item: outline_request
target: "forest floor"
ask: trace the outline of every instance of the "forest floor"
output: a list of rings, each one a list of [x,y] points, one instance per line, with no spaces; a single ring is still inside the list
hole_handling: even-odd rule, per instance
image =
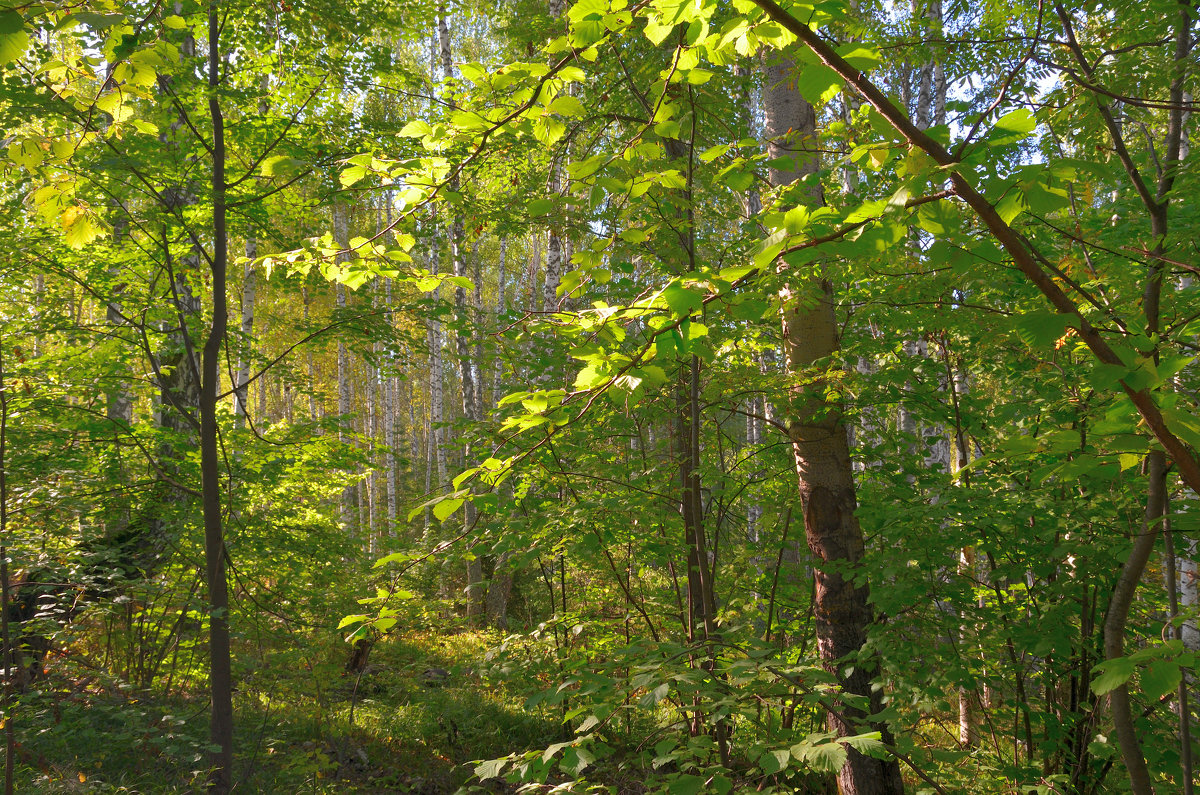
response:
[[[464,631],[450,636],[430,633],[393,634],[375,644],[361,675],[345,671],[350,648],[338,639],[322,649],[263,652],[250,662],[243,659],[236,694],[236,791],[250,793],[404,793],[431,795],[454,792],[470,780],[475,762],[523,749],[544,747],[562,738],[561,717],[543,709],[525,710],[525,698],[538,685],[519,667],[495,666],[486,656],[499,637]],[[17,791],[43,793],[169,793],[202,791],[206,773],[207,693],[160,686],[144,691],[103,673],[70,656],[49,661],[47,677],[13,706],[14,726],[17,743]]]

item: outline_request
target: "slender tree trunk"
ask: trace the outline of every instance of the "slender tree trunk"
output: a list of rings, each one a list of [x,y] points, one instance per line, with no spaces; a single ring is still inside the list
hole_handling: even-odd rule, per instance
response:
[[[317,385],[314,353],[310,348],[306,355],[306,367],[308,382],[308,392],[309,418],[310,422],[316,422],[319,418],[316,393]],[[310,317],[310,296],[306,285],[301,287],[303,310],[303,319],[306,328]]]
[[[17,651],[14,645],[9,621],[11,586],[8,564],[9,537],[8,532],[7,449],[8,394],[5,379],[3,341],[0,339],[0,612],[0,641],[3,645],[3,666],[8,669],[2,688],[5,742],[4,795],[13,795],[17,745],[15,732],[16,726],[12,711],[13,667],[19,664]]]
[[[258,241],[253,235],[246,239],[245,246],[246,261],[243,275],[240,330],[242,336],[235,379],[233,386],[235,424],[239,429],[243,427],[247,417],[248,407],[248,385],[252,345],[257,282],[254,261],[258,255]],[[266,97],[269,90],[269,76],[264,74],[259,82],[263,95],[258,104],[258,114],[265,117],[270,107]]]
[[[227,245],[225,193],[225,147],[223,121],[218,92],[220,81],[219,65],[221,20],[217,0],[211,0],[208,15],[208,65],[209,109],[213,130],[212,156],[213,252],[210,261],[213,297],[213,321],[203,352],[201,392],[200,396],[202,493],[205,536],[206,579],[208,588],[211,715],[209,740],[214,747],[209,792],[226,794],[232,788],[233,737],[232,682],[228,592],[225,566],[226,552],[222,517],[221,462],[216,414],[222,344],[227,331],[227,296],[226,291]]]
[[[391,373],[384,382],[385,390],[384,395],[385,405],[383,410],[385,419],[384,436],[387,451],[385,465],[386,479],[385,483],[387,506],[387,522],[384,533],[390,538],[394,536],[397,530],[398,508],[397,502],[399,473],[398,455],[401,435],[401,424],[398,420],[399,387],[399,379],[395,373],[396,362],[393,358],[389,364]],[[385,284],[385,302],[390,310],[392,304],[392,282],[389,278]],[[390,200],[389,202],[389,224],[390,222]]]
[[[482,421],[480,398],[481,385],[476,380],[477,369],[472,360],[471,320],[467,302],[466,289],[459,284],[455,291],[456,325],[456,350],[461,388],[463,416],[470,423]],[[485,597],[481,555],[472,554],[467,565],[467,617],[475,623],[483,619],[485,608]],[[463,278],[470,278],[463,251],[464,235],[464,221],[460,210],[456,210],[450,229],[450,253],[454,275]],[[448,82],[453,76],[452,52],[445,3],[439,8],[438,31],[443,79]],[[464,529],[473,527],[478,516],[472,500],[465,503],[463,513]],[[451,177],[448,188],[451,193],[458,193],[460,189],[459,179],[456,173]],[[465,461],[470,461],[471,448],[468,442],[463,451]],[[476,282],[474,288],[477,293],[479,286]]]
[[[236,426],[241,429],[246,422],[248,390],[247,382],[250,374],[250,360],[249,351],[253,333],[256,292],[256,272],[253,266],[253,261],[257,256],[257,241],[252,237],[246,240],[245,249],[247,260],[244,267],[240,328],[242,337],[234,387],[234,413]]]
[[[1161,451],[1153,450],[1147,456],[1148,493],[1144,522],[1111,596],[1104,623],[1104,644],[1106,659],[1112,660],[1124,656],[1125,627],[1139,581],[1153,550],[1165,511],[1166,457]],[[1121,752],[1129,775],[1132,791],[1140,795],[1150,795],[1154,789],[1135,729],[1128,685],[1122,685],[1109,693],[1109,702]]]
[[[1177,579],[1178,561],[1175,548],[1175,535],[1171,526],[1170,499],[1165,499],[1165,514],[1163,524],[1165,584],[1168,596],[1168,618],[1171,628],[1171,634],[1175,640],[1182,641],[1182,626],[1178,625],[1179,605]],[[1181,776],[1184,795],[1194,795],[1194,783],[1192,779],[1192,757],[1188,675],[1184,674],[1177,687],[1177,701],[1175,707],[1178,718],[1178,733],[1180,746]]]
[[[429,393],[429,415],[430,429],[428,435],[428,453],[430,462],[429,471],[437,474],[432,486],[428,485],[431,478],[427,477],[427,494],[431,488],[442,489],[447,482],[447,467],[446,450],[442,442],[444,415],[444,389],[443,338],[441,321],[430,319],[428,330],[429,364],[430,370]],[[432,231],[432,243],[433,249],[430,256],[430,270],[435,274],[439,272],[438,237],[438,229],[436,225]],[[440,293],[440,286],[434,293],[435,301]],[[427,513],[427,528],[432,515]]]
[[[1194,616],[1200,605],[1200,567],[1197,563],[1198,553],[1196,540],[1188,538],[1184,556],[1180,562],[1180,600],[1183,613]],[[1200,651],[1200,632],[1195,617],[1185,621],[1182,627],[1181,638],[1186,649],[1191,652]],[[1196,499],[1195,495],[1190,495],[1192,499]]]
[[[541,312],[552,312],[558,307],[559,299],[557,294],[564,268],[564,246],[561,226],[558,220],[558,207],[551,211],[551,219],[547,236],[546,257]],[[547,185],[547,194],[553,199],[560,196],[562,189],[560,164],[552,152]],[[568,6],[567,0],[548,0],[548,9],[550,17],[554,20],[559,20]]]
[[[121,381],[107,390],[106,415],[116,428],[131,426],[133,418],[133,397],[127,383]],[[127,327],[119,299],[125,288],[125,283],[114,285],[112,298],[106,306],[106,322],[115,330]],[[114,208],[118,214],[113,224],[112,241],[114,250],[119,248],[129,225],[121,209],[118,205]],[[115,268],[109,273],[116,274]]]
[[[339,417],[338,432],[338,443],[347,444],[352,443],[346,429],[352,409],[351,361],[349,352],[344,342],[339,338],[337,356],[338,408]],[[353,534],[358,531],[358,483],[351,483],[344,488],[341,499],[341,523],[344,530]],[[335,205],[332,211],[335,243],[342,249],[347,248],[349,239],[347,207]],[[344,312],[347,307],[347,297],[345,285],[339,282],[336,287],[336,304],[338,312]],[[338,255],[339,262],[347,261],[349,255]]]
[[[810,384],[797,391],[787,423],[795,459],[808,543],[816,560],[815,621],[819,652],[825,666],[837,677],[844,691],[866,699],[872,714],[881,708],[880,693],[871,686],[872,662],[860,658],[872,618],[867,585],[856,586],[850,572],[864,555],[864,537],[856,517],[856,496],[841,405],[825,398],[824,380],[818,369],[839,348],[832,285],[821,273],[793,273],[784,292],[783,335],[787,368]],[[795,87],[796,65],[783,56],[774,56],[765,64],[764,85],[765,134],[774,166],[769,175],[772,186],[782,187],[819,170],[815,113]],[[846,795],[904,792],[898,764],[895,760],[877,760],[849,748],[847,761],[838,774],[839,789]],[[841,737],[869,731],[870,717],[840,701],[828,714],[829,727]],[[814,203],[820,201],[818,187],[810,190]],[[873,726],[890,739],[886,725]],[[790,165],[778,159],[792,158]]]
[[[495,559],[486,597],[486,614],[488,626],[504,630],[508,628],[508,606],[512,590],[514,574],[509,563],[511,556],[507,553],[502,553]],[[500,326],[507,311],[506,275],[507,255],[507,238],[501,236],[499,244],[497,283],[496,326]],[[503,365],[501,357],[497,355],[492,376],[492,396],[493,406],[502,391]]]

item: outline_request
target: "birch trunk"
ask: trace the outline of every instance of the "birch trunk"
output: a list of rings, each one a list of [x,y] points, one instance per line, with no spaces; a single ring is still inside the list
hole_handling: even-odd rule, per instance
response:
[[[557,293],[564,267],[564,247],[560,224],[557,218],[557,209],[551,211],[551,221],[547,236],[545,273],[541,311],[548,313],[556,310],[559,300]],[[552,199],[558,197],[562,190],[560,164],[552,152],[547,184],[547,193]],[[554,20],[560,20],[568,4],[563,0],[548,0],[549,15]]]
[[[316,394],[317,385],[314,355],[310,347],[306,355],[306,368],[308,380],[308,392],[309,418],[311,422],[316,422],[319,418]],[[306,285],[302,287],[303,318],[306,328],[310,317],[310,296]]]
[[[243,428],[247,418],[248,408],[248,384],[249,376],[256,296],[256,272],[253,261],[258,257],[258,248],[257,239],[252,236],[245,240],[245,255],[247,259],[244,268],[242,293],[240,330],[242,338],[233,388],[235,425],[239,429]],[[263,95],[258,104],[258,114],[265,117],[270,107],[266,97],[269,90],[269,76],[264,74],[260,80],[260,85]]]
[[[455,339],[464,418],[471,422],[481,421],[479,390],[472,361],[470,321],[465,288],[460,285],[455,288],[456,330]],[[467,618],[477,622],[484,615],[484,595],[482,587],[482,560],[478,554],[469,556],[467,568]],[[470,278],[463,251],[464,225],[461,211],[456,210],[451,224],[449,241],[452,270],[456,277]],[[443,80],[447,82],[453,78],[452,50],[445,2],[439,6],[439,13],[437,25]],[[477,516],[473,502],[469,500],[464,504],[463,518],[465,531],[474,526]],[[460,190],[459,178],[456,172],[450,179],[447,190],[456,195]],[[470,461],[471,449],[469,443],[463,449],[464,461]]]
[[[338,409],[339,416],[338,431],[338,442],[344,444],[352,443],[347,428],[352,408],[351,366],[349,352],[344,342],[339,337],[337,357]],[[344,488],[341,498],[341,524],[343,529],[352,534],[358,530],[358,494],[357,483],[351,483]],[[343,249],[348,248],[349,234],[349,222],[346,207],[336,206],[332,209],[333,217],[333,232],[336,245]],[[345,285],[339,282],[336,286],[336,307],[339,312],[344,312],[347,307],[347,298]],[[338,262],[345,262],[349,259],[349,254],[338,254]]]
[[[508,629],[508,606],[512,590],[514,574],[509,564],[510,556],[506,551],[496,558],[486,594],[486,618],[488,625],[494,628],[504,630]],[[501,325],[507,312],[506,272],[507,260],[507,238],[501,236],[499,243],[497,278],[497,301],[495,313],[497,326]],[[492,376],[492,405],[502,391],[503,365],[501,357],[497,355]],[[509,488],[507,484],[502,488]]]
[[[234,385],[234,408],[235,424],[238,429],[243,428],[246,422],[248,407],[248,382],[250,374],[250,363],[249,348],[252,339],[256,296],[256,272],[253,266],[253,261],[257,256],[257,241],[253,238],[248,238],[245,244],[245,253],[247,261],[244,267],[240,329],[242,337]]]
[[[364,419],[366,443],[368,447],[368,474],[362,485],[366,495],[366,509],[367,519],[364,528],[367,532],[368,550],[374,556],[378,551],[378,542],[376,522],[376,503],[378,498],[379,470],[377,458],[379,445],[378,434],[381,423],[380,416],[380,371],[373,363],[367,363],[365,367],[367,378],[364,393],[366,402]],[[374,282],[372,292],[372,308],[377,307],[378,280]],[[382,349],[380,344],[377,340],[372,346],[375,363]]]
[[[397,374],[397,362],[393,357],[389,363],[389,376],[385,381],[384,404],[384,436],[386,448],[386,460],[385,464],[386,476],[387,524],[384,531],[388,538],[394,537],[397,531],[398,508],[397,501],[399,482],[399,461],[397,454],[402,433],[398,415],[400,380]],[[386,227],[391,228],[393,220],[393,195],[390,190],[385,192]],[[392,311],[393,293],[393,283],[391,279],[386,279],[384,300],[388,311]],[[394,329],[394,315],[388,314],[389,329]]]
[[[856,496],[841,405],[826,398],[821,366],[839,347],[832,284],[822,273],[789,273],[788,286],[783,292],[783,338],[788,371],[802,375],[811,384],[795,393],[792,416],[786,422],[793,448],[808,543],[816,561],[814,613],[819,654],[844,691],[864,698],[872,714],[881,709],[880,692],[871,686],[871,662],[861,657],[872,615],[867,584],[856,586],[846,569],[859,565],[864,553],[864,537],[856,517]],[[769,154],[776,166],[770,169],[769,180],[774,187],[787,186],[819,169],[815,112],[795,88],[796,64],[778,54],[766,62],[764,78],[765,131]],[[838,774],[839,789],[846,795],[904,792],[897,761],[873,759],[848,747],[848,759]],[[890,740],[886,725],[873,725],[870,716],[842,702],[827,714],[828,725],[839,736],[854,735],[873,727]],[[819,187],[809,191],[813,203],[820,202]],[[790,165],[779,158],[792,158]]]
[[[385,469],[386,475],[385,485],[387,506],[387,522],[384,532],[388,538],[394,537],[397,529],[398,510],[397,499],[399,475],[399,469],[397,453],[402,433],[400,424],[397,420],[399,396],[399,377],[393,374],[386,379],[385,384],[383,413],[385,425],[384,434],[386,449]],[[385,283],[385,301],[390,310],[392,303],[392,282],[389,278]],[[390,363],[394,373],[395,360]]]
[[[428,471],[426,481],[426,494],[430,493],[432,489],[443,489],[447,482],[447,469],[446,450],[442,443],[444,415],[444,391],[443,336],[441,322],[433,318],[429,323],[427,334],[429,350],[429,429],[427,436]],[[435,274],[439,272],[439,232],[436,222],[432,231],[433,249],[430,255],[430,271]],[[428,531],[432,522],[432,513],[426,510],[426,527]],[[434,300],[439,299],[440,287],[434,291]]]
[[[106,397],[106,417],[113,422],[115,429],[127,428],[132,424],[133,418],[132,410],[133,398],[128,384],[123,379],[108,390]],[[125,288],[125,283],[114,285],[112,298],[106,306],[106,321],[116,334],[127,326],[120,301],[121,296]],[[119,248],[128,229],[128,224],[123,214],[118,214],[113,224],[112,240],[114,249]],[[116,207],[117,212],[120,213],[121,207]],[[109,274],[116,275],[115,269]]]

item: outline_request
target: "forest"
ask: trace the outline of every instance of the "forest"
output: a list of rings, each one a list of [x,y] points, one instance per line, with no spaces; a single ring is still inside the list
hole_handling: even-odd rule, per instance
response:
[[[0,701],[5,793],[840,793],[846,795],[1193,793],[1197,784],[1200,516],[1200,208],[1190,147],[1199,13],[1193,0],[908,0],[170,0],[0,0]]]

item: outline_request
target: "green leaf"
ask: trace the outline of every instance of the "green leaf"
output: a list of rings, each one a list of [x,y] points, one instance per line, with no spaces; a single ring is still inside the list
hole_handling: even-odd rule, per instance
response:
[[[1014,328],[1020,338],[1028,345],[1035,350],[1049,347],[1064,335],[1074,319],[1072,316],[1061,314],[1047,310],[1038,310],[1017,315],[1013,320]]]
[[[1151,663],[1140,675],[1140,685],[1145,695],[1152,700],[1157,700],[1177,689],[1182,678],[1181,666],[1175,660],[1158,660]]]
[[[409,137],[416,138],[423,137],[432,132],[432,127],[426,122],[420,119],[411,121],[402,128],[398,135],[401,137]]]
[[[380,568],[393,563],[399,563],[406,562],[413,559],[413,555],[406,553],[392,553],[379,559],[373,564],[373,568]]]
[[[561,122],[549,116],[543,115],[534,122],[534,137],[541,143],[547,146],[550,146],[557,142],[566,132],[566,126]]]
[[[1172,406],[1163,406],[1161,412],[1169,424],[1169,429],[1195,449],[1200,449],[1200,419],[1190,413]]]
[[[25,21],[23,16],[18,12],[14,10],[5,10],[0,12],[0,35],[16,33],[25,29]]]
[[[703,304],[704,293],[698,290],[687,288],[677,283],[672,283],[663,290],[662,297],[674,314],[684,316],[689,315],[694,311],[700,309]]]
[[[29,45],[30,39],[28,32],[24,28],[24,20],[18,12],[12,11],[0,12],[0,67],[17,60],[23,56]]]
[[[668,783],[667,788],[668,792],[672,795],[697,795],[701,792],[704,785],[705,779],[699,776],[688,774],[681,774]]]
[[[1121,471],[1125,471],[1139,465],[1143,457],[1142,455],[1127,453],[1121,453],[1118,457]]]
[[[840,738],[840,741],[853,748],[862,754],[876,758],[887,758],[887,749],[881,741],[881,732],[876,731],[857,735]]]
[[[541,216],[546,215],[555,209],[556,203],[553,199],[547,198],[539,198],[529,201],[526,206],[528,213],[532,216]]]
[[[26,139],[8,146],[8,156],[10,160],[30,171],[40,165],[44,159],[44,152],[35,140]]]
[[[855,43],[842,46],[838,50],[839,55],[853,67],[864,72],[868,71],[878,65],[882,60],[880,53],[877,49]]]
[[[1092,691],[1097,695],[1103,695],[1127,683],[1134,673],[1137,664],[1126,656],[1101,663],[1093,669],[1100,673],[1091,684]]]
[[[1005,115],[998,120],[986,136],[986,142],[988,146],[1000,146],[1016,143],[1027,137],[1036,128],[1036,122],[1031,112],[1027,109],[1021,108]]]
[[[642,707],[650,707],[666,698],[669,692],[669,683],[663,683],[652,690],[644,694],[641,698],[639,702]]]
[[[600,364],[590,364],[582,369],[577,376],[574,383],[574,388],[578,391],[588,390],[604,384],[610,378],[607,367]]]
[[[788,749],[775,749],[762,754],[758,760],[758,765],[766,775],[772,775],[780,772],[787,768],[791,755]]]
[[[662,24],[654,18],[648,17],[644,33],[651,43],[657,46],[661,45],[673,29],[675,24]]]
[[[1036,123],[1032,114],[1028,109],[1022,108],[1013,111],[998,119],[992,129],[1009,131],[1015,133],[1028,134],[1035,129]]]
[[[338,631],[352,625],[364,623],[370,621],[370,616],[358,614],[360,615],[349,615],[342,618],[337,627]]]
[[[474,775],[481,780],[485,780],[499,777],[507,765],[509,760],[502,758],[485,761],[481,763],[474,768]]]
[[[833,99],[842,88],[843,82],[840,76],[830,67],[822,63],[804,65],[796,79],[796,88],[810,104],[817,105],[825,103]]]
[[[815,771],[825,773],[834,773],[841,769],[847,759],[847,750],[840,742],[832,741],[812,745],[804,743],[800,745],[802,753],[799,758]],[[794,756],[798,746],[793,746],[792,751]]]
[[[282,155],[268,158],[262,161],[260,169],[261,175],[267,177],[292,177],[301,173],[306,165],[305,161],[289,156]],[[343,172],[342,179],[345,185],[345,172]]]
[[[586,111],[585,107],[578,99],[571,95],[567,94],[560,94],[551,102],[547,108],[549,112],[571,117],[582,116]]]
[[[577,746],[572,746],[565,749],[563,753],[563,757],[560,763],[560,768],[571,774],[572,776],[577,777],[588,767],[595,761],[595,756],[585,748]]]
[[[432,514],[440,521],[444,521],[456,511],[464,503],[464,499],[460,498],[451,498],[440,501],[432,507]]]

